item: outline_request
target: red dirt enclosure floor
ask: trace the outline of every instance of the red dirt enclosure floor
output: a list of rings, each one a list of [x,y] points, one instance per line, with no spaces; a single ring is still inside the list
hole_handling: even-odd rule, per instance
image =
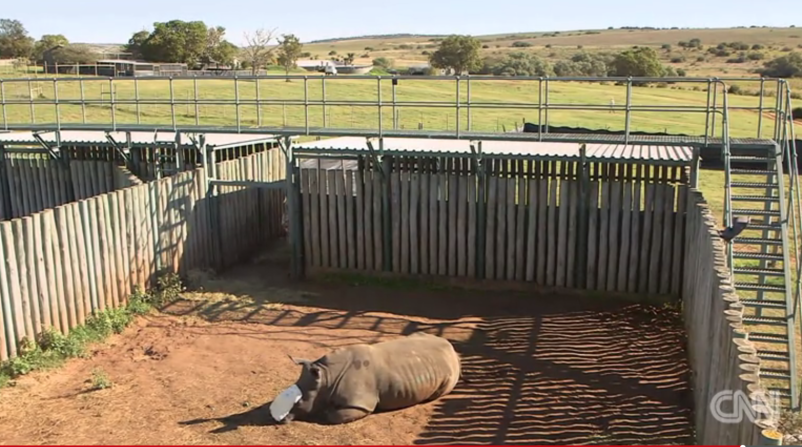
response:
[[[203,291],[187,293],[159,313],[142,317],[122,333],[95,347],[87,358],[72,359],[60,368],[32,373],[0,391],[0,444],[565,444],[685,444],[693,442],[689,375],[680,316],[668,307],[587,297],[394,287],[326,281],[289,282],[284,259],[263,257],[215,279],[196,274],[190,286],[203,286]],[[285,425],[274,425],[267,408],[272,398],[295,381],[300,370],[287,356],[315,359],[337,346],[388,339],[417,331],[431,332],[448,338],[463,358],[463,376],[453,393],[439,400],[393,412],[375,414],[350,424],[329,427],[298,421]],[[113,385],[104,389],[92,389],[92,376],[101,371]]]

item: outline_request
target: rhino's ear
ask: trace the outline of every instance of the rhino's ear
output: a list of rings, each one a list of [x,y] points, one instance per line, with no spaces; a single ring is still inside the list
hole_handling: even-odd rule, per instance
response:
[[[312,362],[305,359],[297,359],[288,354],[288,356],[295,364],[300,365],[307,365]]]

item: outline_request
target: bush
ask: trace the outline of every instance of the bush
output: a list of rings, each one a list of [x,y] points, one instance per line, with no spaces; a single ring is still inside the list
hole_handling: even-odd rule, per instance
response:
[[[707,59],[703,56],[698,56],[696,60],[698,62],[705,62],[706,60]]]
[[[387,69],[392,67],[393,63],[393,61],[392,60],[385,57],[381,57],[374,59],[372,62],[373,66]]]
[[[765,46],[760,44],[755,44],[750,48],[753,50],[761,50],[765,48]]]
[[[682,69],[683,68],[679,68],[676,70],[677,76],[682,77],[686,77],[687,73],[686,70]]]
[[[731,85],[727,90],[729,94],[738,95],[740,95],[742,91],[741,87],[738,85]]]
[[[490,47],[489,45],[485,44],[481,46],[483,47],[481,48],[485,49],[489,49]]]
[[[758,73],[764,76],[769,77],[788,78],[793,77],[802,77],[802,54],[794,52],[787,55],[778,57],[765,63],[763,69],[758,71]]]
[[[681,56],[677,56],[679,57],[675,57],[671,58],[670,62],[673,63],[682,63],[686,61],[685,57]]]
[[[551,76],[554,72],[550,64],[544,61],[537,56],[532,54],[522,53],[511,53],[508,57],[493,65],[490,68],[491,73],[498,76]]]
[[[802,119],[802,107],[797,107],[792,110],[791,114],[794,120]]]
[[[526,47],[531,47],[532,45],[531,43],[522,41],[516,41],[511,44],[511,47],[519,48]]]
[[[728,63],[743,63],[747,60],[745,56],[742,55],[735,58],[731,58],[726,61]]]
[[[670,50],[672,47],[672,45],[666,43],[661,46],[662,49],[666,50]]]

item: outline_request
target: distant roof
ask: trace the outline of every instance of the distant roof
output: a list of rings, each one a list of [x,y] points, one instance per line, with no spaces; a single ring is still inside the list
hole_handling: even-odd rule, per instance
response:
[[[150,63],[144,62],[140,62],[132,60],[120,59],[100,59],[102,60],[97,60],[98,63],[116,63],[137,64],[148,64]]]
[[[692,147],[633,144],[586,144],[586,156],[589,161],[616,161],[620,160],[643,161],[684,164],[692,160],[693,152]],[[577,143],[482,140],[482,154],[494,156],[561,158],[562,159],[579,159],[581,144]],[[390,152],[420,155],[427,153],[442,155],[471,155],[470,140],[422,138],[384,138],[383,148],[385,152]],[[366,139],[359,137],[338,137],[303,143],[295,143],[294,148],[302,150],[306,149],[316,152],[342,152],[359,153],[368,151]],[[373,140],[373,147],[378,151],[378,141]]]
[[[205,133],[207,146],[218,148],[235,147],[274,141],[279,137],[271,134]],[[63,130],[61,134],[61,142],[66,145],[77,144],[85,144],[106,145],[110,144],[105,137],[105,131],[85,131]],[[142,146],[165,145],[174,143],[174,133],[164,132],[159,133],[138,131],[140,132],[131,132],[131,140],[133,145]],[[38,144],[31,131],[21,131],[19,132],[0,132],[0,144]],[[125,132],[110,132],[111,136],[119,143],[123,144],[127,141]],[[41,132],[40,136],[49,143],[55,143],[55,132]],[[181,133],[181,144],[189,146],[193,143],[185,133]]]

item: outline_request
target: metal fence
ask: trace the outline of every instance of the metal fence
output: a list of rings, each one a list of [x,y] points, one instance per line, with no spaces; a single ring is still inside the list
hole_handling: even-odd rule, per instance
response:
[[[553,124],[550,114],[559,111],[610,113],[622,112],[623,142],[630,142],[634,130],[631,121],[632,113],[677,113],[698,115],[701,132],[693,142],[706,145],[720,132],[717,128],[726,111],[757,111],[757,123],[752,138],[781,138],[781,118],[785,112],[782,98],[790,88],[785,80],[764,78],[668,78],[577,77],[415,76],[250,76],[230,76],[199,76],[128,78],[69,77],[0,79],[0,104],[2,108],[1,129],[54,130],[72,128],[100,128],[112,130],[179,130],[203,132],[264,132],[267,127],[272,132],[297,135],[319,135],[370,134],[376,136],[407,136],[425,134],[446,138],[512,138],[507,132],[478,131],[474,121],[474,113],[501,109],[536,114],[537,135],[540,140]],[[567,83],[614,83],[626,91],[624,104],[570,103],[553,100],[559,85]],[[670,85],[690,85],[707,94],[704,102],[649,104],[634,100],[633,88],[646,84]],[[406,109],[434,109],[456,114],[452,129],[450,120],[445,126],[411,130],[399,125],[401,112]],[[536,99],[521,101],[496,101],[473,93],[471,88],[483,83],[513,83],[524,95],[536,93]],[[724,105],[723,101],[730,82],[753,83],[759,86],[756,105]],[[330,108],[343,106],[370,110],[359,124],[337,128],[330,123]],[[271,124],[277,112],[263,113],[266,107],[299,107],[303,109],[301,121],[289,126],[285,118],[280,125]],[[399,85],[423,84],[438,85],[427,98],[406,99],[399,93]],[[268,83],[278,81],[301,81],[297,97],[289,98],[279,88],[264,88]],[[342,83],[349,83],[348,88],[369,99],[331,99],[326,89],[342,89]],[[201,109],[218,110],[226,107],[234,108],[233,116],[217,116],[210,123],[202,123]],[[97,119],[87,116],[87,110],[98,108],[108,109],[108,115]],[[772,136],[766,135],[764,120],[775,120]],[[158,120],[143,111],[160,109]],[[86,94],[88,89],[99,89],[99,98]],[[20,110],[24,107],[30,111],[26,118]],[[215,92],[204,96],[201,90]],[[155,96],[143,93],[161,91]],[[675,144],[687,144],[687,139]]]

